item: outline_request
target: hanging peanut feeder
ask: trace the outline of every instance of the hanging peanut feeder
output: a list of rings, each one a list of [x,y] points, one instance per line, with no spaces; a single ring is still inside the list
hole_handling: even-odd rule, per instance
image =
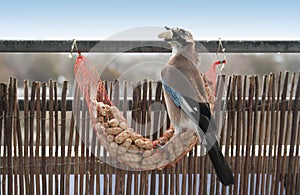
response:
[[[120,111],[112,102],[109,98],[102,81],[95,67],[91,65],[87,58],[82,55],[78,55],[74,69],[76,82],[82,92],[87,105],[90,114],[94,132],[97,136],[97,140],[104,146],[110,158],[106,158],[106,163],[116,166],[117,163],[125,165],[132,170],[147,170],[162,169],[168,166],[174,165],[182,159],[195,145],[198,141],[198,138],[196,134],[193,130],[186,129],[179,134],[176,134],[174,127],[170,127],[156,140],[151,140],[141,135],[134,129],[130,127]],[[112,162],[111,158],[117,160]],[[78,105],[73,106],[78,107]]]

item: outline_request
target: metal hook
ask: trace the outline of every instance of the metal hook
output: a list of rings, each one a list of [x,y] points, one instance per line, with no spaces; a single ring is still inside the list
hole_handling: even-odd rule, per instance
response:
[[[221,38],[219,38],[218,49],[217,47],[216,57],[216,61],[217,61],[217,57],[220,51],[223,53],[223,59],[222,61],[218,61],[219,62],[215,64],[222,64],[220,68],[220,72],[222,72],[223,69],[226,62],[227,62],[226,57],[225,49],[222,44]]]
[[[81,54],[82,53],[78,50],[77,41],[78,40],[74,39],[72,41],[71,49],[69,54],[68,57],[71,58],[73,57],[73,53],[74,49],[75,47],[75,49],[80,56]]]
[[[221,38],[219,38],[218,48],[216,54],[217,54],[221,51],[225,56],[225,49],[222,44]]]

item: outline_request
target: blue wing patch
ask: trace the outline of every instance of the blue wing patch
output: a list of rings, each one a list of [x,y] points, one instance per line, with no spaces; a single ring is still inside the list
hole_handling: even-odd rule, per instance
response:
[[[167,93],[172,99],[174,103],[177,107],[180,107],[182,104],[181,96],[180,93],[175,90],[168,85],[164,82],[163,83],[164,88]]]

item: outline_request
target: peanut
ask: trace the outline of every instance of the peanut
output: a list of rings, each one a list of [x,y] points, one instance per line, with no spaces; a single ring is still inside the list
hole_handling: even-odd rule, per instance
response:
[[[118,154],[123,154],[127,152],[128,148],[122,147],[120,146],[118,149]]]
[[[120,134],[123,130],[122,129],[118,127],[113,127],[115,128],[108,128],[106,129],[106,133],[109,135],[116,135]]]
[[[132,141],[130,138],[127,138],[119,147],[118,154],[123,154],[128,151],[128,150],[131,145]]]
[[[113,106],[112,105],[109,109],[109,113],[113,116],[115,117],[116,114],[119,113],[119,109],[117,107]]]
[[[102,116],[98,116],[98,121],[100,122],[104,122],[104,117]]]
[[[112,135],[108,135],[107,138],[108,143],[109,142],[113,142],[115,137]]]
[[[132,144],[132,140],[129,138],[128,138],[120,145],[123,147],[127,148],[128,149],[131,145]]]
[[[153,148],[152,142],[149,140],[145,140],[145,141],[141,139],[138,139],[134,141],[135,145],[136,145],[141,148],[148,149],[148,150]]]
[[[120,122],[119,127],[123,129],[124,130],[128,129],[128,124],[125,122]]]
[[[119,125],[119,121],[115,118],[114,118],[110,120],[109,119],[108,124],[112,127],[117,127]]]
[[[161,161],[162,159],[162,158],[161,154],[157,152],[158,153],[155,153],[152,155],[143,159],[142,161],[142,165],[149,165],[157,163]]]
[[[127,128],[126,130],[129,132],[134,133],[134,129],[132,128]]]
[[[163,145],[164,145],[168,142],[168,138],[164,137],[159,137],[157,141],[158,141],[158,144],[162,146]]]
[[[141,161],[142,157],[140,155],[131,153],[126,153],[122,155],[121,158],[126,162],[132,162],[136,163]]]
[[[151,150],[145,150],[143,153],[143,157],[147,157],[151,156],[152,153]]]
[[[126,139],[130,137],[130,132],[126,131],[124,131],[122,132],[115,137],[115,142],[119,144],[123,143]]]
[[[121,122],[126,122],[126,120],[120,112],[114,115],[116,116],[113,116]]]
[[[133,153],[139,153],[139,148],[135,145],[131,145],[128,150],[128,152]]]
[[[132,141],[136,141],[138,139],[143,139],[143,136],[139,134],[135,133],[132,133],[130,137],[132,140]]]
[[[174,129],[170,129],[166,130],[163,134],[163,137],[166,137],[168,139],[172,138],[174,134]]]

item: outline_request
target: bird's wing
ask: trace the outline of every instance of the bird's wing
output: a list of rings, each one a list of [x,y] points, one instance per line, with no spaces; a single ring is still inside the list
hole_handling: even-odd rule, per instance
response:
[[[181,110],[188,116],[192,119],[192,121],[198,125],[205,134],[210,128],[211,128],[215,130],[216,129],[216,125],[214,120],[212,116],[211,118],[211,113],[210,108],[208,103],[200,102],[195,101],[194,99],[186,96],[180,93],[174,89],[164,81],[163,82],[163,86],[165,91],[169,96],[175,105]]]

